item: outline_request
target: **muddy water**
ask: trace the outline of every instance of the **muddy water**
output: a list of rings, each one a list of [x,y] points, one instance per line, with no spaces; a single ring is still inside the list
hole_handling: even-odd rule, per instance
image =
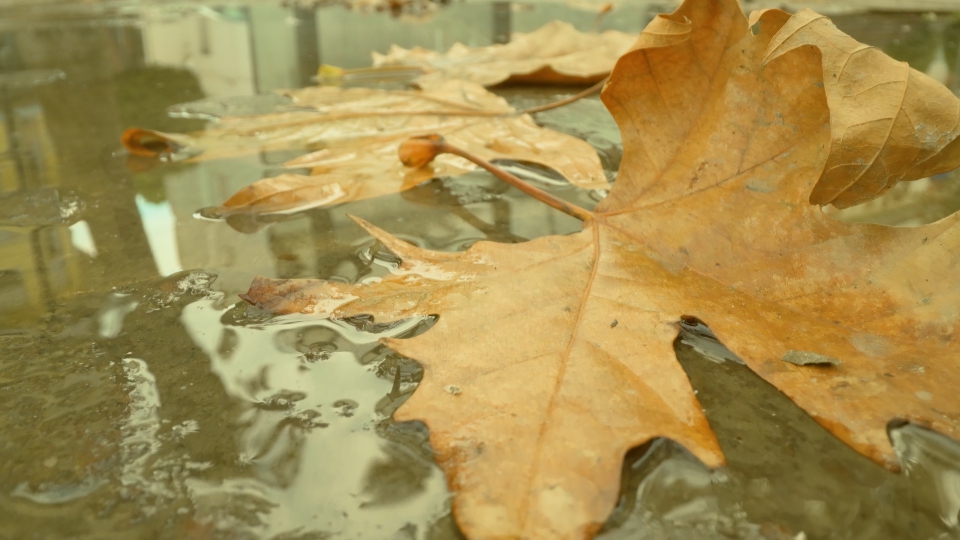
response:
[[[383,336],[411,336],[429,329],[431,320],[411,320],[388,326],[363,318],[340,321],[262,316],[237,300],[254,276],[317,277],[353,282],[387,274],[393,259],[346,217],[353,213],[423,247],[457,252],[480,240],[511,242],[576,231],[579,223],[511,190],[483,172],[432,181],[403,194],[297,214],[281,221],[209,222],[192,217],[255,179],[275,174],[291,154],[269,153],[216,162],[159,164],[127,157],[117,144],[120,131],[132,125],[168,131],[199,130],[212,115],[261,111],[271,100],[250,95],[305,83],[319,62],[353,67],[391,43],[445,48],[457,40],[481,46],[560,16],[590,30],[595,17],[564,5],[518,5],[509,10],[487,4],[455,4],[417,22],[331,8],[313,10],[260,3],[245,7],[183,5],[163,10],[92,7],[0,11],[0,361],[0,538],[100,538],[445,539],[461,537],[449,514],[450,496],[421,424],[392,422],[391,414],[416,388],[421,368],[376,343]],[[850,539],[956,538],[960,533],[960,451],[955,443],[911,426],[893,432],[907,474],[890,474],[844,447],[775,390],[746,370],[709,337],[689,334],[676,346],[729,460],[728,468],[711,472],[671,441],[656,441],[627,455],[621,501],[601,536],[607,539],[769,538]],[[850,33],[956,85],[960,18],[906,13],[838,17]],[[934,220],[960,207],[956,174],[918,182],[844,218],[907,225]],[[621,159],[618,132],[597,99],[537,115],[539,123],[583,137],[597,148],[612,179]],[[571,90],[502,89],[519,107],[543,103]],[[638,31],[651,11],[633,6],[600,26]],[[599,197],[553,182],[542,187],[587,207]],[[198,100],[193,104],[171,119],[168,106]]]

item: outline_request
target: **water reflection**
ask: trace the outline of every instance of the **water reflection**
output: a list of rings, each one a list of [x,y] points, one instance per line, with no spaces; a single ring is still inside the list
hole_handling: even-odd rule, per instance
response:
[[[138,193],[135,199],[135,203],[143,223],[144,229],[151,252],[158,268],[159,275],[166,276],[183,270],[180,260],[179,251],[176,238],[176,217],[169,202],[165,201],[158,203],[151,202]]]
[[[189,334],[211,359],[210,370],[218,376],[229,395],[245,404],[237,416],[237,462],[250,472],[250,480],[192,484],[205,498],[250,491],[254,486],[265,504],[259,519],[258,533],[267,536],[296,531],[325,531],[349,537],[386,537],[404,528],[416,531],[414,538],[423,538],[434,522],[447,511],[445,478],[422,447],[426,432],[413,426],[397,429],[377,405],[396,388],[392,378],[378,376],[378,368],[391,354],[376,342],[383,336],[405,337],[422,326],[418,319],[375,329],[380,332],[363,331],[346,322],[284,319],[223,326],[227,308],[217,308],[213,301],[194,303],[184,309],[181,319]],[[380,436],[385,430],[411,433],[420,444],[411,446],[400,439]]]
[[[141,30],[144,61],[145,65],[184,68],[196,74],[203,92],[208,96],[250,95],[258,91],[252,46],[249,12],[241,7],[211,8],[204,7],[193,14],[181,17],[149,17]]]
[[[0,322],[4,327],[18,327],[24,319],[28,320],[48,310],[56,297],[79,286],[80,279],[70,231],[50,226],[68,220],[74,211],[62,201],[57,186],[62,183],[59,164],[43,106],[31,98],[13,94],[16,90],[55,81],[60,77],[47,72],[19,71],[5,77],[0,73],[0,203],[0,207],[4,212],[0,219]],[[30,209],[41,216],[31,218]]]
[[[953,441],[939,434],[908,424],[892,431],[891,438],[905,472],[911,483],[914,507],[924,509],[931,509],[936,512],[941,521],[954,531],[960,531],[960,447]]]

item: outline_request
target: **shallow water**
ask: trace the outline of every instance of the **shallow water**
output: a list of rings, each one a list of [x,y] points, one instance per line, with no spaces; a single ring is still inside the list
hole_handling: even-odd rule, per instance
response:
[[[217,204],[250,181],[275,174],[294,153],[280,152],[198,163],[158,163],[130,158],[120,148],[119,135],[128,126],[185,132],[202,128],[210,115],[259,111],[274,99],[248,96],[307,83],[319,62],[355,68],[392,43],[444,48],[459,40],[479,46],[503,38],[505,30],[526,31],[559,16],[588,31],[596,17],[562,4],[515,5],[507,19],[488,3],[452,4],[423,21],[333,8],[288,8],[268,3],[224,7],[186,2],[165,10],[91,7],[0,12],[0,271],[0,538],[353,538],[456,539],[444,476],[433,461],[424,426],[391,421],[391,413],[415,390],[420,366],[377,344],[382,336],[411,336],[430,328],[429,318],[382,326],[364,318],[336,321],[264,316],[238,300],[254,276],[317,277],[353,282],[388,274],[393,259],[346,216],[355,214],[423,247],[457,252],[480,240],[513,242],[579,230],[579,222],[543,206],[482,172],[427,183],[403,194],[312,210],[277,221],[210,222],[193,218],[196,209]],[[734,538],[884,539],[960,537],[960,452],[956,443],[908,425],[893,434],[906,474],[889,473],[846,448],[775,390],[737,363],[704,334],[686,334],[676,347],[730,463],[712,472],[670,441],[656,441],[627,455],[621,501],[600,537],[607,539]],[[960,17],[901,13],[839,16],[836,21],[854,35],[957,85]],[[843,218],[907,225],[931,221],[960,208],[960,183],[955,173],[908,186]],[[536,115],[541,124],[582,137],[597,148],[612,179],[620,161],[619,134],[598,99]],[[574,90],[507,88],[498,91],[519,107],[547,102]],[[603,19],[600,26],[637,32],[651,14],[646,3]],[[587,207],[598,197],[552,181],[542,187]],[[201,101],[169,117],[168,106]]]

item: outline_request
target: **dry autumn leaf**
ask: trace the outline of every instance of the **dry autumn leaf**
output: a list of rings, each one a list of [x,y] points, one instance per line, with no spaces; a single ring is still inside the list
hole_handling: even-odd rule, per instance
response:
[[[470,47],[457,43],[445,53],[420,48],[406,49],[394,45],[385,56],[374,52],[374,67],[401,66],[416,66],[426,72],[415,80],[422,88],[433,88],[449,79],[463,79],[487,86],[491,86],[505,82],[582,84],[600,81],[607,76],[617,60],[636,41],[636,35],[612,30],[601,33],[585,33],[577,31],[570,23],[554,21],[532,32],[515,34],[509,43],[480,47]]]
[[[424,380],[394,417],[426,422],[438,462],[447,472],[457,523],[470,538],[582,539],[595,534],[615,504],[624,452],[657,436],[677,440],[710,467],[723,464],[723,456],[672,348],[681,317],[702,319],[739,358],[852,448],[889,467],[898,467],[886,430],[890,421],[910,421],[960,438],[960,364],[957,360],[959,215],[913,229],[835,222],[808,201],[813,193],[849,193],[852,177],[872,178],[855,197],[875,196],[889,182],[953,167],[959,151],[953,133],[959,102],[912,71],[882,55],[853,53],[844,70],[834,70],[836,52],[822,50],[853,43],[828,23],[806,11],[792,17],[776,9],[754,14],[750,25],[735,0],[688,0],[673,14],[654,18],[631,51],[620,59],[602,96],[623,133],[624,157],[616,185],[578,234],[509,245],[480,242],[464,253],[436,253],[416,248],[368,224],[360,223],[404,262],[380,283],[353,285],[315,280],[256,280],[244,298],[265,309],[337,318],[369,313],[384,321],[436,314],[440,320],[428,331],[412,339],[384,341],[393,349],[424,364]],[[852,161],[860,167],[841,177],[830,167]],[[931,90],[912,92],[908,78]],[[899,93],[882,88],[901,84]]]
[[[290,174],[260,180],[240,190],[219,207],[209,210],[211,215],[288,213],[314,207],[404,191],[434,177],[451,176],[474,170],[476,166],[460,157],[444,156],[425,168],[407,169],[396,160],[397,148],[404,138],[431,133],[442,133],[447,139],[489,160],[504,159],[538,164],[555,170],[574,185],[586,189],[609,189],[598,155],[588,143],[565,134],[537,126],[528,114],[518,114],[504,99],[469,81],[449,81],[430,91],[395,91],[364,88],[312,87],[288,93],[298,109],[256,116],[222,118],[217,126],[191,138],[135,129],[128,130],[122,139],[130,152],[137,155],[155,155],[165,152],[203,153],[198,158],[210,159],[261,150],[306,147],[322,148],[284,164],[290,168],[312,168],[309,176]]]

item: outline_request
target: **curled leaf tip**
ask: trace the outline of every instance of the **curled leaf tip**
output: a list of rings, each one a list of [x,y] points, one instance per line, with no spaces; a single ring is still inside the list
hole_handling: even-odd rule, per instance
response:
[[[402,143],[399,148],[398,153],[399,158],[403,165],[413,168],[420,168],[432,162],[435,157],[442,152],[443,137],[436,134],[410,138]]]

